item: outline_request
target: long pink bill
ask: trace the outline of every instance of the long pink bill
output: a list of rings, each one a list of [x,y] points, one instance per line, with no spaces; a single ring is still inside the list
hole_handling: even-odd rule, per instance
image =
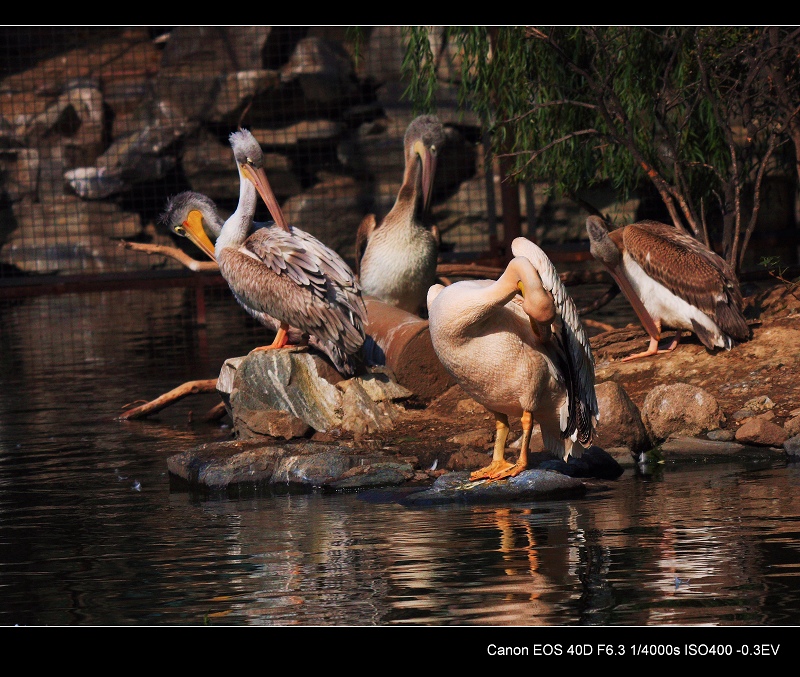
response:
[[[432,194],[432,189],[437,163],[437,156],[431,153],[430,149],[426,148],[421,141],[416,141],[414,149],[420,158],[422,166],[422,193],[424,210],[428,211],[430,205]]]
[[[610,273],[628,300],[647,333],[653,339],[658,340],[660,337],[660,333],[652,317],[620,268],[609,268]]]
[[[259,194],[265,203],[272,218],[276,224],[285,230],[289,229],[281,208],[273,192],[269,183],[265,172],[263,168],[256,169],[249,165],[242,164],[242,169],[244,174],[255,186]]]

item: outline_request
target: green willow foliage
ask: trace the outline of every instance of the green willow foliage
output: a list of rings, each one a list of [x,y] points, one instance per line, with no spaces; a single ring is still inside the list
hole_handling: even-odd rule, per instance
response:
[[[677,28],[656,29],[616,27],[589,30],[585,27],[554,27],[542,30],[550,36],[549,41],[533,37],[527,27],[447,27],[445,34],[461,56],[461,101],[489,121],[496,151],[515,154],[515,175],[521,180],[549,181],[560,191],[570,195],[606,179],[625,194],[648,180],[639,158],[631,153],[632,144],[644,159],[672,179],[671,149],[694,162],[723,166],[730,161],[723,136],[701,101],[691,96],[699,91],[692,47]],[[430,109],[433,73],[427,27],[409,27],[410,45],[404,70],[412,83],[407,94]],[[700,167],[691,173],[690,184],[707,197],[712,186],[708,168]]]
[[[427,32],[406,28],[404,31],[408,40],[406,53],[401,67],[403,72],[408,77],[409,83],[404,95],[412,100],[418,112],[432,112],[435,106],[435,94],[437,82],[433,51],[428,36]]]
[[[723,248],[730,259],[739,262],[733,234],[746,228],[741,218],[743,187],[765,156],[766,140],[780,128],[767,71],[786,62],[768,38],[769,27],[614,27],[456,26],[452,27],[406,27],[409,44],[403,71],[411,83],[406,94],[416,105],[430,111],[434,106],[436,78],[431,42],[432,30],[448,45],[447,55],[460,63],[459,101],[482,117],[491,136],[495,152],[513,158],[512,174],[518,179],[543,181],[564,195],[572,196],[600,182],[611,182],[622,200],[648,183],[656,187],[676,224],[709,241],[708,227],[724,234]],[[795,53],[786,82],[792,88],[798,42],[797,30],[781,28],[779,44],[783,55]],[[740,144],[736,129],[756,119],[760,130]],[[784,112],[784,123],[795,114]]]

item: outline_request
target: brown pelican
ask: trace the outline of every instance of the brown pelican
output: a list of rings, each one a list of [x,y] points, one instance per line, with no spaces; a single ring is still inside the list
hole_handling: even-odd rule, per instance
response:
[[[574,303],[567,293],[552,263],[537,245],[520,236],[512,242],[513,258],[498,280],[463,280],[447,286],[435,283],[428,292],[429,329],[434,350],[447,370],[465,391],[495,415],[496,434],[491,464],[471,474],[471,479],[498,479],[517,475],[526,469],[533,419],[540,424],[545,448],[566,462],[570,454],[580,458],[583,447],[590,446],[598,418],[598,407],[594,387],[594,363],[590,345],[580,322]],[[505,444],[509,431],[508,415],[521,416],[523,434],[518,461],[513,464],[504,459]]]
[[[403,180],[393,207],[379,224],[374,213],[365,216],[358,228],[356,239],[355,266],[364,293],[376,297],[389,304],[415,314],[424,313],[427,290],[435,282],[438,253],[438,238],[419,220],[418,203],[421,203],[423,215],[429,208],[438,153],[445,140],[444,128],[436,116],[423,115],[415,118],[407,128],[404,138],[405,167]]]
[[[352,271],[339,255],[308,233],[288,225],[268,182],[263,166],[263,152],[258,142],[248,130],[240,129],[229,136],[240,177],[240,194],[237,208],[222,226],[213,245],[204,231],[203,224],[212,229],[214,210],[189,209],[186,213],[173,217],[185,235],[218,263],[221,272],[239,303],[256,318],[273,318],[279,324],[273,344],[255,350],[279,349],[287,344],[290,326],[309,335],[315,344],[328,354],[341,373],[348,376],[354,373],[357,356],[365,339],[366,310],[358,283]],[[249,235],[259,194],[267,206],[275,223],[257,229]]]
[[[609,232],[603,220],[596,216],[589,216],[586,223],[592,256],[602,262],[627,298],[650,337],[649,347],[646,351],[625,357],[623,361],[671,351],[677,346],[683,331],[693,331],[707,349],[721,348],[730,349],[735,342],[748,340],[750,332],[742,311],[743,301],[736,277],[728,264],[719,256],[695,239],[666,224],[645,220]],[[662,326],[673,328],[677,333],[667,349],[658,349]]]

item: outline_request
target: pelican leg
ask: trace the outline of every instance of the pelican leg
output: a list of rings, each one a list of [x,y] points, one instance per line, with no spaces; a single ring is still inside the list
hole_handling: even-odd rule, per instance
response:
[[[271,345],[263,346],[254,348],[253,351],[263,351],[283,348],[288,342],[288,325],[282,322]]]
[[[524,411],[521,419],[521,423],[523,431],[519,455],[516,464],[508,464],[508,467],[493,475],[491,479],[495,480],[518,475],[527,469],[528,463],[528,454],[533,424],[533,419],[530,412]]]
[[[682,335],[682,330],[677,330],[673,339],[669,346],[665,349],[661,349],[658,351],[659,353],[670,352],[674,350],[679,343],[680,339]]]
[[[632,360],[657,354],[666,353],[675,350],[680,340],[682,334],[681,330],[678,330],[669,346],[664,349],[659,349],[659,338],[651,336],[649,345],[646,351],[628,356],[622,360],[623,362]],[[659,332],[660,337],[661,327],[660,322],[656,322]]]
[[[634,354],[626,357],[621,360],[623,362],[629,361],[657,354],[659,351],[658,349],[659,339],[655,337],[651,337],[649,345],[646,351]]]
[[[508,418],[505,414],[495,413],[496,423],[496,433],[492,461],[488,466],[472,472],[470,476],[471,481],[487,478],[494,479],[496,475],[514,466],[505,459],[505,445],[509,432]]]

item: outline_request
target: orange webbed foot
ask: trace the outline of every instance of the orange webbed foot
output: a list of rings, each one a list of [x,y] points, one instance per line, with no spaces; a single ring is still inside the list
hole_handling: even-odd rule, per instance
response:
[[[666,353],[674,351],[680,340],[682,333],[681,331],[677,331],[672,341],[668,347],[663,349],[659,349],[659,340],[651,337],[650,343],[647,350],[643,352],[634,354],[620,360],[624,362],[653,355]]]
[[[512,465],[508,468],[495,475],[489,479],[493,481],[517,476],[523,472],[528,468],[524,465],[518,463]]]
[[[470,480],[473,481],[481,479],[497,479],[497,476],[514,468],[514,464],[504,460],[500,461],[493,461],[487,466],[478,470],[473,471],[470,475]]]

